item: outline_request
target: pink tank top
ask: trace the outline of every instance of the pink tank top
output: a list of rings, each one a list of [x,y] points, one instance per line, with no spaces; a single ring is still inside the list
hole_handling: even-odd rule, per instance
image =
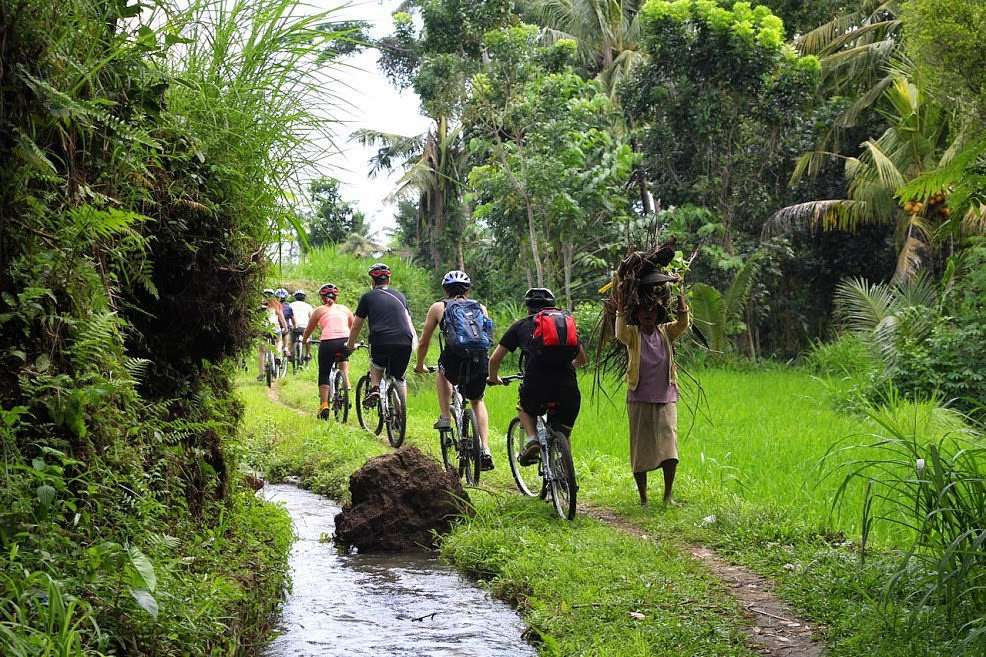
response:
[[[321,333],[320,340],[323,341],[344,338],[348,338],[350,333],[350,320],[352,313],[345,305],[334,304],[328,307],[328,311],[321,315],[318,322],[321,329]]]

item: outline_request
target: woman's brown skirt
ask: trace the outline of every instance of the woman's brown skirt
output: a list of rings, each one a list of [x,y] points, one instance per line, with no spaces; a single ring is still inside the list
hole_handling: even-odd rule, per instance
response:
[[[647,472],[659,468],[664,461],[671,459],[678,460],[677,439],[677,422],[676,403],[667,403],[663,404],[627,401],[630,429],[630,456],[633,473]]]

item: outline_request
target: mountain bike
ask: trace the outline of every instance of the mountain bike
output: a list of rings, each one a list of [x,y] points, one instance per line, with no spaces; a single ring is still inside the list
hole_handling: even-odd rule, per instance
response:
[[[450,400],[450,424],[448,428],[438,429],[443,464],[447,471],[456,473],[460,478],[464,477],[468,484],[475,485],[479,483],[482,460],[482,447],[478,432],[475,412],[468,400],[464,399],[457,387],[453,385]],[[428,366],[428,372],[436,372],[437,368]]]
[[[291,357],[290,359],[293,373],[296,374],[301,371],[307,362],[304,356],[304,343],[303,339],[304,329],[292,329],[291,335],[292,339]]]
[[[349,411],[350,406],[349,401],[349,391],[345,384],[345,377],[340,366],[338,359],[331,364],[329,376],[329,400],[331,413],[336,421],[342,423],[347,423]]]
[[[574,519],[576,513],[577,481],[569,440],[565,434],[551,427],[548,418],[553,410],[553,405],[549,404],[546,414],[537,417],[537,434],[541,455],[535,472],[534,466],[524,466],[519,463],[519,456],[526,443],[526,434],[519,417],[514,417],[508,428],[507,445],[509,463],[516,485],[523,495],[545,499],[550,492],[553,505],[559,516],[568,520]],[[502,377],[505,384],[522,379],[522,375]]]
[[[359,379],[356,388],[356,402],[357,418],[362,428],[379,436],[383,428],[386,427],[388,441],[392,447],[397,448],[403,443],[406,432],[406,399],[400,382],[386,373],[382,373],[377,401],[368,408],[363,402],[372,385],[369,371]],[[355,348],[360,349],[368,348],[364,343]]]

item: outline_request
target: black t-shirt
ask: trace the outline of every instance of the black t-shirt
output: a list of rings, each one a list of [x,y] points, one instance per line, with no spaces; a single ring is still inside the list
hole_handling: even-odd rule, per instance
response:
[[[367,320],[369,324],[369,342],[374,345],[412,345],[413,336],[406,299],[402,294],[391,289],[375,288],[361,296],[355,312],[356,316]]]
[[[562,376],[573,381],[576,379],[576,373],[570,359],[565,359],[560,362],[536,358],[533,348],[533,337],[535,328],[534,316],[530,315],[513,323],[501,337],[499,344],[512,353],[519,347],[523,352],[525,364],[525,378],[556,377]]]

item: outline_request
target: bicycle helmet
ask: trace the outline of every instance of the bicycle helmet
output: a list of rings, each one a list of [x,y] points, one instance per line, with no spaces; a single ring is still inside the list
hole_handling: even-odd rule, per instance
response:
[[[303,290],[299,289],[293,293],[293,297],[298,301],[304,301],[306,297],[306,293]]]
[[[391,278],[391,271],[388,265],[381,263],[375,263],[369,268],[368,273],[373,279],[384,278]]]
[[[279,288],[274,293],[275,297],[282,301],[286,299],[289,295],[288,291],[283,288]]]
[[[465,272],[458,270],[453,270],[445,274],[442,281],[442,287],[447,287],[455,285],[459,285],[469,288],[471,285],[471,279]]]
[[[273,289],[269,288],[265,288],[261,294],[265,297],[272,297],[275,295],[275,291]]]
[[[323,298],[327,298],[336,299],[339,291],[338,287],[331,283],[327,283],[320,287],[319,291],[319,295]]]
[[[525,294],[524,303],[529,307],[548,307],[554,305],[555,298],[551,290],[546,288],[529,288]]]

